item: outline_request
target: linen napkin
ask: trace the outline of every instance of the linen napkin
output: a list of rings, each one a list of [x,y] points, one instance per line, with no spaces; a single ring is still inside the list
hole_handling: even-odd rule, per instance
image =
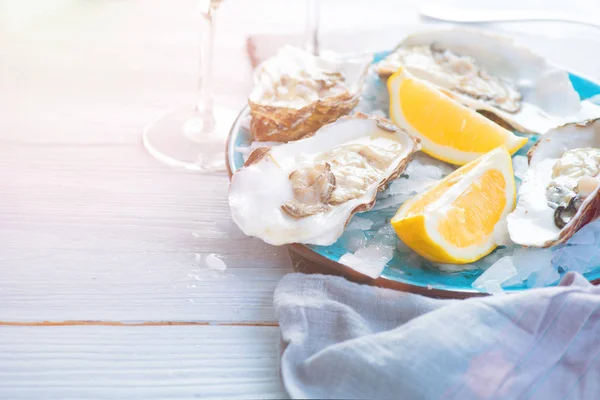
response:
[[[292,398],[397,399],[600,399],[600,288],[594,287],[581,274],[568,272],[557,287],[529,290],[521,293],[464,300],[443,300],[352,283],[340,277],[294,273],[285,276],[275,289],[274,304],[282,335],[281,373],[285,387]]]

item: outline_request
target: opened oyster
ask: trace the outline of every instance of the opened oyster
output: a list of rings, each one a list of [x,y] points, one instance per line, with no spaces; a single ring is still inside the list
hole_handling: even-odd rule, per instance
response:
[[[272,141],[285,142],[299,139],[313,133],[322,126],[335,120],[341,116],[348,114],[357,104],[362,86],[371,58],[366,56],[350,58],[332,58],[316,57],[298,48],[287,46],[280,50],[277,54],[260,65],[255,75],[255,86],[248,99],[251,115],[250,131],[255,141]]]
[[[527,246],[548,247],[568,240],[577,230],[600,216],[600,118],[582,123],[567,124],[550,131],[529,152],[530,163],[519,192],[519,199],[515,211],[508,216],[508,228],[511,239],[516,243]]]
[[[447,94],[465,105],[480,111],[485,116],[504,126],[524,132],[541,134],[561,124],[599,116],[597,107],[582,108],[579,96],[572,86],[567,72],[551,64],[542,57],[516,44],[510,39],[472,29],[447,29],[410,35],[389,55],[375,66],[381,77],[386,77],[396,72],[401,65],[418,78],[427,80],[445,90]]]
[[[321,245],[331,245],[340,237],[347,223],[353,214],[370,209],[374,205],[377,191],[385,188],[388,182],[398,177],[420,147],[418,141],[394,125],[390,121],[358,113],[340,119],[319,129],[312,137],[270,148],[265,147],[254,150],[244,165],[232,178],[229,195],[229,202],[233,219],[246,235],[257,237],[271,244],[303,243]]]

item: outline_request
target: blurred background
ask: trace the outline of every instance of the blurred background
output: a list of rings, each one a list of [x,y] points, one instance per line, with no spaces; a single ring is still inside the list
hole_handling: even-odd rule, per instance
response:
[[[60,128],[60,119],[77,115],[89,123],[106,123],[107,116],[125,107],[132,116],[131,137],[110,136],[111,141],[139,140],[142,121],[149,122],[160,112],[179,104],[190,104],[196,94],[201,24],[197,0],[0,0],[0,115],[9,126],[32,127],[42,114],[59,132],[53,134],[86,142],[86,136]],[[302,43],[306,21],[306,0],[225,0],[217,14],[213,85],[216,103],[238,110],[245,104],[245,97],[251,86],[251,64],[248,47],[256,59],[267,56],[284,42]],[[420,17],[418,11],[426,2],[411,0],[396,1],[384,0],[321,0],[320,5],[320,39],[322,48],[343,51],[383,50],[393,47],[403,35],[417,28],[417,24],[441,24],[436,21]],[[559,22],[488,23],[479,26],[510,33],[554,61],[592,78],[597,78],[600,70],[600,58],[583,56],[589,52],[596,54],[600,48],[600,30],[592,27]],[[507,1],[465,2],[479,7],[549,9],[585,14],[596,0],[559,1]],[[464,7],[465,0],[444,1],[444,6]],[[43,134],[21,140],[44,141]],[[38,117],[33,119],[30,110],[34,110]],[[37,129],[21,129],[30,133]],[[103,112],[94,112],[100,106]]]

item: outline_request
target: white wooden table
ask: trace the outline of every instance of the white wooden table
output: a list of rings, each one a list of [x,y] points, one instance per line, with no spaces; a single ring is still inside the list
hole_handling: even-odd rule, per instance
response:
[[[145,124],[170,107],[192,102],[196,83],[199,20],[194,1],[97,1],[55,0],[51,4],[31,1],[30,8],[12,9],[21,18],[15,22],[0,1],[0,399],[74,398],[122,398],[133,399],[206,397],[285,398],[278,370],[279,334],[272,307],[272,292],[278,280],[291,269],[286,251],[243,236],[230,220],[226,199],[228,180],[225,174],[203,175],[165,167],[146,155],[139,138]],[[304,2],[230,0],[219,13],[215,83],[218,102],[239,110],[250,87],[250,69],[244,49],[247,34],[258,31],[302,31]],[[382,27],[417,22],[414,2],[372,1],[366,10],[363,2],[323,1],[323,30],[363,28],[374,32]],[[562,51],[540,40],[539,48],[554,60],[575,51],[570,45],[573,35],[554,36],[555,43],[563,41]],[[212,271],[202,261],[211,252],[223,257],[228,266],[227,271]],[[570,58],[568,64],[600,79],[598,63],[581,65]],[[389,48],[398,38],[382,35],[375,48]],[[600,49],[600,39],[587,35],[585,44]],[[582,28],[570,27],[579,37]],[[552,32],[547,23],[537,26]]]

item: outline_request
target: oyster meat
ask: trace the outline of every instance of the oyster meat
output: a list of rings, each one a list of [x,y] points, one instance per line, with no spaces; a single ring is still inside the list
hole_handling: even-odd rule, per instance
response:
[[[385,188],[388,182],[398,177],[420,147],[418,141],[386,120],[357,113],[352,116],[343,117],[321,128],[311,137],[270,148],[265,147],[254,150],[243,167],[234,174],[230,187],[229,202],[234,221],[246,235],[258,237],[270,244],[304,243],[322,245],[330,245],[338,239],[353,214],[370,209],[374,204],[377,191]]]
[[[600,116],[600,109],[586,102],[582,105],[579,96],[571,84],[568,73],[527,49],[516,44],[511,39],[473,29],[453,28],[418,33],[406,37],[393,52],[374,66],[381,77],[388,77],[402,67],[407,68],[409,72],[419,78],[429,81],[463,104],[474,109],[503,126],[527,133],[543,133],[562,124]]]
[[[378,64],[378,70],[384,75],[388,75],[398,69],[400,65],[405,67],[412,71],[416,71],[420,78],[427,80],[439,86],[484,102],[510,113],[517,113],[521,107],[521,95],[511,83],[492,75],[479,65],[477,61],[472,57],[460,55],[448,49],[438,48],[434,42],[433,44],[406,46],[400,47],[387,58]]]
[[[371,58],[366,56],[349,58],[316,57],[298,48],[286,46],[275,55],[259,66],[255,75],[255,85],[248,99],[251,116],[250,131],[255,141],[269,141],[286,142],[299,139],[312,134],[323,125],[334,121],[341,116],[348,114],[358,103],[360,93]]]
[[[550,131],[531,150],[529,155],[530,163],[520,189],[519,200],[515,211],[508,216],[508,228],[511,239],[516,243],[527,246],[548,247],[566,241],[581,227],[600,216],[600,197],[598,191],[600,184],[600,118],[582,123],[567,124]]]

